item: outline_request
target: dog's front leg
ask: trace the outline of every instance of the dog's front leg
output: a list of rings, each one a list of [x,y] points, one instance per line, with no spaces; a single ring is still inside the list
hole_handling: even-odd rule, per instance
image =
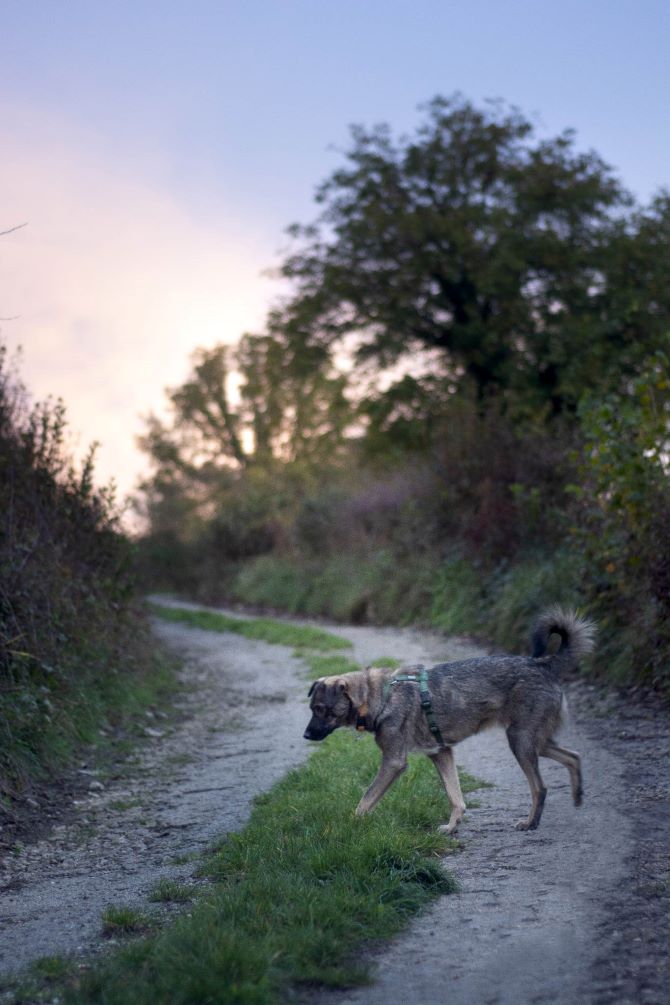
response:
[[[429,755],[435,766],[441,778],[452,807],[449,824],[439,825],[438,830],[443,833],[451,834],[456,831],[466,809],[466,805],[461,791],[458,773],[452,749],[448,746],[435,754]]]
[[[356,809],[356,815],[361,816],[373,809],[391,785],[407,768],[407,757],[383,755],[378,775],[360,801]]]

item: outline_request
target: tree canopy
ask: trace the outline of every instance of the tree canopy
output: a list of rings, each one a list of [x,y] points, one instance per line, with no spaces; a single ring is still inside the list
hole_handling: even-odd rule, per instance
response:
[[[550,139],[537,139],[533,126],[518,110],[494,102],[481,109],[459,97],[433,99],[415,135],[394,139],[388,126],[355,127],[345,163],[321,185],[316,198],[322,209],[313,224],[289,228],[297,244],[282,264],[282,275],[294,283],[294,294],[274,321],[286,335],[304,345],[334,348],[354,341],[356,359],[380,368],[405,364],[419,352],[430,351],[430,372],[474,385],[479,397],[512,393],[529,405],[555,414],[575,405],[584,387],[624,371],[639,354],[639,343],[668,322],[668,295],[659,281],[656,305],[641,304],[636,285],[662,273],[654,259],[658,235],[669,223],[667,198],[658,200],[646,214],[631,215],[632,200],[597,153],[577,151],[571,131]]]

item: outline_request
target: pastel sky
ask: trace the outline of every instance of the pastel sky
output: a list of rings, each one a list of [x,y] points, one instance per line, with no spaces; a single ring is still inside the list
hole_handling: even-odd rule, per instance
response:
[[[576,127],[580,146],[597,149],[642,202],[670,180],[670,3],[663,0],[271,0],[1,0],[2,58],[0,62],[0,231],[27,221],[28,227],[0,239],[0,316],[0,338],[12,347],[23,346],[22,374],[36,397],[64,397],[77,453],[99,439],[98,479],[115,478],[122,495],[133,487],[145,464],[134,443],[144,413],[161,408],[164,388],[186,377],[189,353],[197,346],[235,340],[243,331],[258,330],[279,289],[263,272],[277,263],[288,223],[313,218],[313,188],[339,163],[351,123],[388,121],[401,132],[418,122],[417,106],[434,95],[461,91],[474,101],[500,96],[537,118],[544,134]]]

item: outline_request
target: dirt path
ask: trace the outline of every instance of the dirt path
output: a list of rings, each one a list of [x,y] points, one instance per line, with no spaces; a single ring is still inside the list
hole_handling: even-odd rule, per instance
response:
[[[179,725],[168,731],[162,720],[147,720],[148,742],[125,780],[101,780],[85,763],[80,769],[87,790],[74,807],[73,819],[54,828],[45,838],[0,860],[0,975],[13,971],[42,956],[71,953],[84,956],[110,942],[101,938],[101,914],[107,906],[122,904],[146,907],[146,896],[160,878],[188,879],[194,868],[185,860],[227,832],[241,828],[247,820],[253,799],[307,757],[312,746],[301,737],[307,718],[305,666],[288,648],[155,620],[156,636],[184,662],[181,674],[184,684]],[[352,659],[365,662],[381,656],[391,656],[412,662],[446,653],[455,658],[473,650],[468,645],[408,630],[335,629],[353,641]]]
[[[565,740],[583,754],[587,795],[582,810],[572,808],[564,770],[550,761],[542,768],[550,790],[541,827],[536,833],[516,833],[512,824],[527,811],[527,786],[500,733],[489,732],[458,746],[458,763],[495,786],[475,793],[461,832],[463,851],[446,862],[458,878],[460,893],[441,900],[404,935],[375,955],[377,983],[360,991],[313,996],[322,1005],[475,1003],[670,1004],[670,731],[667,716],[650,706],[629,703],[578,684],[570,687],[573,718]],[[127,782],[97,782],[77,810],[76,820],[2,864],[0,874],[0,972],[48,953],[86,953],[100,947],[100,914],[108,903],[145,903],[146,894],[160,877],[189,877],[192,867],[182,859],[247,820],[252,799],[310,753],[301,737],[306,715],[304,666],[283,647],[158,622],[157,635],[184,660],[184,719],[169,734],[152,736]],[[469,644],[409,630],[335,627],[355,645],[351,657],[362,663],[386,655],[410,662],[457,658],[476,653]],[[151,723],[150,732],[161,734],[161,724]]]
[[[457,859],[446,862],[458,878],[459,893],[441,900],[415,922],[410,931],[375,955],[376,984],[353,993],[319,995],[320,1005],[386,1005],[408,1001],[421,1005],[522,1005],[540,1003],[633,1005],[641,1002],[670,1003],[670,731],[667,719],[645,708],[631,709],[618,700],[604,698],[582,685],[571,686],[573,718],[565,733],[566,744],[581,751],[585,770],[585,804],[579,811],[571,805],[565,770],[551,762],[542,761],[542,772],[550,791],[540,829],[531,833],[515,832],[512,824],[527,812],[528,792],[523,776],[511,758],[503,732],[491,730],[458,746],[458,765],[495,785],[472,794],[479,806],[468,812],[460,834],[465,846]]]

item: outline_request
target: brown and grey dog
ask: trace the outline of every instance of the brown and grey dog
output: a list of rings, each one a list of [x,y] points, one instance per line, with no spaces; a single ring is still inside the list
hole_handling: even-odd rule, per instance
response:
[[[465,806],[452,750],[454,744],[488,727],[500,724],[506,731],[509,744],[528,781],[532,800],[529,817],[516,825],[521,831],[538,827],[547,791],[538,768],[538,756],[548,757],[564,765],[569,772],[574,805],[581,805],[583,788],[579,754],[558,745],[554,737],[561,723],[564,700],[559,676],[577,665],[580,658],[594,648],[595,625],[555,606],[539,618],[532,635],[532,656],[494,656],[436,665],[427,672],[433,713],[444,745],[437,743],[420,703],[419,686],[413,682],[399,682],[391,686],[387,683],[400,671],[387,668],[370,668],[340,676],[324,677],[314,682],[310,690],[312,717],[304,733],[305,739],[321,741],[339,726],[353,725],[373,733],[383,755],[379,772],[355,810],[358,816],[370,812],[407,765],[407,752],[422,752],[431,758],[441,778],[452,807],[450,821],[439,829],[453,834],[463,817]],[[554,633],[560,637],[560,648],[552,655],[548,654],[549,640]]]

